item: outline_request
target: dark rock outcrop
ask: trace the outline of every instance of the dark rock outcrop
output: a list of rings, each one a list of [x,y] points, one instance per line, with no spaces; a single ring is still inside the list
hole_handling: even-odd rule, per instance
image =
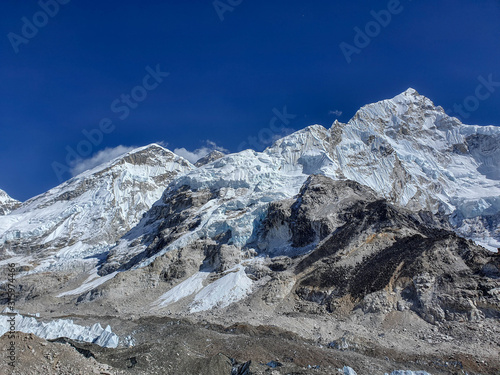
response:
[[[277,256],[277,250],[271,246],[279,241],[273,237],[288,235],[288,246],[279,249],[281,255],[297,256],[296,250],[311,244],[307,254],[296,259],[294,271],[297,279],[295,293],[302,300],[320,305],[326,311],[346,314],[358,307],[367,312],[388,312],[392,310],[413,309],[429,322],[472,320],[500,316],[500,296],[498,292],[500,286],[498,257],[447,229],[442,220],[428,212],[412,212],[392,205],[377,196],[372,190],[352,181],[335,181],[323,176],[311,176],[304,185],[296,199],[272,203],[259,231],[259,247],[261,252]],[[272,265],[277,271],[285,269],[282,257],[280,262]]]

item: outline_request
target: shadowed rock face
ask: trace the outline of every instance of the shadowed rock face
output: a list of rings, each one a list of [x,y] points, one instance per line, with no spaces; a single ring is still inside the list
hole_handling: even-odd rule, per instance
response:
[[[198,160],[195,164],[196,167],[200,167],[204,165],[212,162],[221,158],[226,155],[222,152],[217,150],[214,150],[207,155]]]
[[[283,201],[271,204],[260,233],[260,245],[273,244],[270,238],[277,233],[289,233],[289,249],[314,244],[314,250],[306,255],[296,259],[294,271],[297,278],[295,293],[303,300],[316,303],[331,312],[350,311],[355,308],[361,308],[367,312],[380,312],[386,310],[412,308],[429,322],[449,320],[473,320],[500,316],[500,299],[496,288],[500,286],[498,257],[443,227],[440,220],[425,212],[415,213],[396,207],[377,197],[373,191],[352,181],[335,181],[323,176],[310,176],[296,199]],[[273,249],[260,248],[273,254]]]
[[[360,200],[372,201],[376,199],[376,194],[369,188],[352,181],[334,181],[327,177],[319,175],[315,175],[306,181],[296,199],[274,202],[269,205],[267,215],[258,234],[258,247],[263,252],[277,255],[273,248],[273,244],[283,240],[288,241],[291,248],[301,248],[318,243],[326,237],[335,229],[346,223],[345,212],[349,212]],[[288,234],[288,238],[276,238],[278,234]]]
[[[124,237],[128,240],[132,240],[131,246],[135,246],[138,243],[144,244],[144,249],[138,253],[124,254],[112,249],[106,260],[104,265],[99,269],[99,275],[105,275],[117,270],[124,271],[133,267],[142,261],[153,256],[184,234],[199,225],[201,219],[196,215],[192,215],[196,210],[211,199],[213,195],[210,191],[204,190],[194,192],[186,186],[182,186],[172,194],[163,197],[161,204],[155,205],[149,212],[150,216],[144,218],[140,224],[141,228],[150,225],[154,225],[154,230],[150,231],[132,231]]]

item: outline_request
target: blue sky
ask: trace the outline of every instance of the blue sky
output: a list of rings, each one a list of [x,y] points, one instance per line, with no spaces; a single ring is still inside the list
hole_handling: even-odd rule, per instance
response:
[[[48,11],[36,1],[5,0],[0,6],[0,172],[0,187],[17,199],[25,200],[56,185],[84,164],[67,163],[68,149],[76,150],[79,145],[84,159],[97,155],[99,160],[128,147],[163,141],[171,150],[185,148],[184,152],[220,147],[233,152],[246,147],[263,150],[272,137],[316,123],[329,127],[335,119],[348,121],[360,106],[394,96],[411,86],[446,109],[469,100],[464,123],[500,125],[500,87],[493,86],[475,102],[476,90],[482,79],[500,82],[500,2],[487,0],[401,1],[277,1],[245,0],[191,1],[122,1],[92,2],[60,0],[57,10],[52,0],[42,0]],[[94,135],[94,142],[88,150],[80,144],[87,139],[83,131]],[[371,34],[363,40],[356,30]],[[341,46],[352,53],[344,55]]]

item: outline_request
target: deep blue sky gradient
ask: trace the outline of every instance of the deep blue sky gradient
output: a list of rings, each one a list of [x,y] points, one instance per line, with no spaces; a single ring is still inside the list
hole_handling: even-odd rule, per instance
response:
[[[74,148],[83,139],[82,130],[97,128],[102,117],[112,118],[116,127],[92,152],[119,145],[138,146],[163,140],[171,150],[182,146],[192,151],[210,140],[235,153],[238,146],[268,127],[275,108],[297,115],[287,127],[298,129],[317,123],[329,127],[336,117],[330,111],[342,110],[341,121],[348,121],[361,105],[391,97],[411,86],[446,109],[474,94],[480,75],[500,81],[500,2],[491,0],[401,1],[402,11],[358,54],[352,55],[352,62],[348,64],[339,47],[340,42],[354,43],[355,27],[363,28],[373,17],[369,11],[387,9],[388,1],[296,1],[244,0],[220,20],[211,0],[170,1],[132,0],[93,2],[73,0],[60,7],[59,13],[16,53],[7,37],[9,31],[21,35],[22,17],[32,18],[40,8],[36,1],[4,0],[0,6],[0,186],[16,199],[25,200],[60,183],[51,165],[55,161],[64,164],[68,146]],[[122,121],[110,109],[111,102],[140,84],[146,73],[145,67],[157,65],[171,74]],[[499,87],[463,122],[483,125],[500,123],[500,91]]]

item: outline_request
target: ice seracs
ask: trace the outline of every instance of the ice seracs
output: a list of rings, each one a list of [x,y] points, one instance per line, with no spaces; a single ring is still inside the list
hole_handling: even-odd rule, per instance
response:
[[[17,314],[15,315],[0,315],[0,337],[10,329],[10,320],[13,316],[15,320],[15,330],[26,333],[31,333],[48,340],[64,337],[75,340],[94,343],[100,346],[114,348],[118,347],[119,341],[119,337],[113,333],[109,325],[104,329],[98,322],[91,326],[83,326],[75,324],[72,320],[63,319],[53,320],[46,323],[37,321],[35,318]]]

